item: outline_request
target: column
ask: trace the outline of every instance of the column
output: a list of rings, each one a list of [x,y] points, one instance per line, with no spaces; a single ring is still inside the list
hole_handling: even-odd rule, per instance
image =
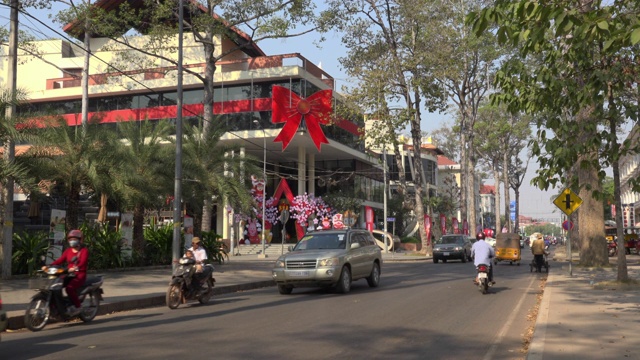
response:
[[[306,191],[306,168],[307,164],[306,157],[306,149],[300,145],[298,148],[298,195],[303,195]]]
[[[308,154],[308,158],[307,162],[308,170],[307,175],[308,173],[308,179],[307,183],[308,193],[311,194],[316,195],[315,192],[315,154],[311,153],[313,154]]]

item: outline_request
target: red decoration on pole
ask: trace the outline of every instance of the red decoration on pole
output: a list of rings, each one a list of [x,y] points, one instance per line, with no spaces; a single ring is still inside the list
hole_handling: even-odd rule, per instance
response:
[[[323,90],[315,93],[307,98],[302,98],[288,89],[280,86],[272,86],[272,123],[278,123],[285,122],[284,126],[273,142],[282,142],[283,152],[287,147],[301,124],[303,115],[305,121],[307,130],[318,150],[320,151],[322,143],[329,143],[319,124],[327,124],[332,110],[332,90]]]
[[[456,234],[460,234],[458,219],[454,217],[452,219],[452,223],[453,233]]]
[[[463,221],[463,231],[464,235],[469,235],[469,225],[467,220],[465,218]]]
[[[424,224],[427,240],[427,244],[430,245],[431,241],[431,219],[429,215],[425,213],[424,218]]]
[[[441,231],[442,235],[446,234],[446,218],[444,214],[440,214],[440,223]]]

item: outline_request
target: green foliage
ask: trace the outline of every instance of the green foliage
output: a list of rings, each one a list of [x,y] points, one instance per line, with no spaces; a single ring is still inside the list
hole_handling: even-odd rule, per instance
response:
[[[152,265],[169,265],[172,263],[173,228],[172,224],[168,224],[157,228],[145,228],[144,233],[146,248],[146,252],[144,257],[147,264]],[[180,245],[180,249],[182,249],[184,245],[184,239],[181,237]]]
[[[50,259],[53,255],[48,251],[50,244],[47,234],[43,232],[33,233],[22,232],[13,234],[13,243],[12,268],[14,274],[26,274],[33,275],[40,267],[44,262],[44,257],[49,257]]]
[[[125,256],[122,251],[123,240],[119,231],[110,229],[108,224],[97,224],[93,226],[84,224],[80,227],[84,235],[84,243],[89,251],[89,268],[94,269],[102,269],[121,268],[131,264],[131,259]]]
[[[421,243],[421,240],[414,237],[405,237],[401,238],[401,243]]]
[[[229,260],[228,254],[229,250],[226,245],[222,240],[221,242],[222,237],[213,231],[203,231],[201,235],[202,245],[206,251],[209,259],[212,263],[214,261],[220,264],[223,264],[225,260]]]

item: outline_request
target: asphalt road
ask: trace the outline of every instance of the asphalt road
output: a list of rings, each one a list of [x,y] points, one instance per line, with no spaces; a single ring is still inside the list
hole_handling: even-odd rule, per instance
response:
[[[0,346],[1,359],[158,359],[201,358],[236,359],[523,359],[526,354],[521,353],[523,335],[532,323],[527,320],[528,313],[534,307],[542,274],[530,273],[528,264],[531,257],[525,250],[522,266],[499,263],[495,271],[497,284],[488,295],[482,295],[471,282],[475,271],[472,264],[454,261],[436,264],[431,262],[385,263],[380,287],[373,289],[363,280],[354,282],[351,293],[341,295],[317,289],[294,289],[293,295],[280,295],[275,287],[219,296],[204,306],[195,303],[172,310],[164,307],[119,313],[98,317],[91,324],[73,323],[51,325],[37,333],[22,331],[4,334]]]

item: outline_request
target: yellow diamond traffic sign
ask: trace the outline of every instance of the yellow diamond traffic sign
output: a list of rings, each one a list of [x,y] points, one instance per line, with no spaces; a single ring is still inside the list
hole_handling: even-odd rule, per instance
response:
[[[568,188],[567,188],[552,202],[569,217],[573,212],[577,210],[582,203],[582,199],[576,194]]]

